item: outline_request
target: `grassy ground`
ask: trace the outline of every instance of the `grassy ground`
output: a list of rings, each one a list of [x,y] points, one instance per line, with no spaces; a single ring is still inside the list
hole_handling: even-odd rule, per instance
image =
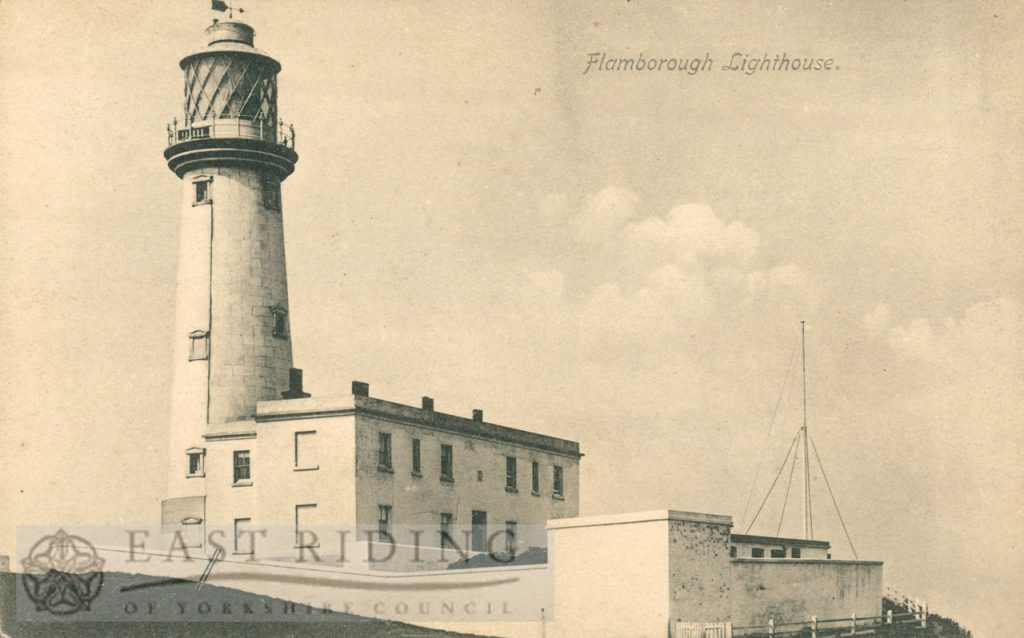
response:
[[[895,627],[881,631],[878,635],[887,638],[908,638],[912,637],[919,638],[972,638],[972,633],[960,626],[957,622],[939,615],[930,613],[927,622],[927,627],[923,630],[919,628],[915,629]],[[883,613],[891,609],[894,614],[905,613],[907,608],[896,605],[888,599],[883,599]]]
[[[467,635],[428,629],[397,622],[369,619],[356,616],[301,607],[293,616],[296,620],[246,620],[241,614],[246,607],[256,611],[255,617],[269,607],[279,619],[287,603],[281,600],[209,585],[197,591],[194,582],[151,589],[147,601],[157,597],[162,605],[175,610],[180,604],[188,611],[173,622],[143,622],[119,613],[120,619],[84,622],[35,622],[17,618],[15,606],[16,588],[23,586],[14,574],[0,573],[0,630],[12,638],[101,638],[127,636],[144,636],[148,638],[306,638],[335,637],[370,638],[466,638]],[[107,573],[92,613],[102,612],[99,603],[104,601],[106,610],[123,610],[125,597],[119,593],[122,587],[141,584],[152,580],[147,577],[114,573]],[[215,614],[223,611],[223,605],[227,603],[234,614],[223,620],[210,620],[211,614],[201,618],[198,611],[200,602],[211,602]]]

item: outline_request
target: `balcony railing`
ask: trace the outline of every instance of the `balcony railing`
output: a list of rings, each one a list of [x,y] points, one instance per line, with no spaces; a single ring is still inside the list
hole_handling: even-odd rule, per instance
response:
[[[232,138],[255,139],[277,144],[295,150],[295,131],[293,125],[279,121],[275,124],[260,120],[251,120],[240,118],[223,118],[195,121],[181,127],[176,117],[167,127],[167,142],[169,146],[190,140],[212,138]]]

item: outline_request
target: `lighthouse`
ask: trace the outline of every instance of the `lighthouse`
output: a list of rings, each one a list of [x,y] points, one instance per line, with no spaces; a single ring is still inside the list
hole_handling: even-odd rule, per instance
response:
[[[472,552],[484,552],[488,534],[502,533],[507,553],[546,544],[545,521],[578,515],[579,443],[484,421],[482,409],[463,417],[436,410],[433,399],[425,396],[420,406],[403,405],[372,396],[368,382],[353,381],[350,389],[312,397],[303,391],[301,372],[293,367],[281,186],[297,164],[294,131],[279,121],[277,98],[278,62],[255,47],[252,27],[229,19],[207,27],[207,46],[180,60],[184,76],[183,113],[167,127],[166,163],[181,181],[180,240],[174,332],[173,379],[166,495],[161,504],[161,533],[168,547],[204,552],[212,558],[229,546],[234,554],[255,553],[249,541],[254,530],[267,530],[262,547],[276,557],[315,544],[308,532],[360,528],[387,534],[407,546],[415,542],[415,529],[438,541],[461,525],[472,532]],[[446,546],[434,545],[437,561]]]
[[[184,74],[183,115],[167,127],[168,145],[164,152],[169,168],[181,179],[180,235],[173,351],[174,359],[166,511],[169,507],[187,518],[202,518],[201,498],[205,495],[205,440],[218,432],[229,431],[234,423],[252,421],[258,401],[278,399],[296,389],[292,350],[283,230],[281,184],[293,172],[296,160],[294,129],[283,125],[278,116],[277,76],[282,66],[274,59],[254,46],[254,29],[240,21],[215,21],[206,30],[207,46],[184,57],[179,64]]]

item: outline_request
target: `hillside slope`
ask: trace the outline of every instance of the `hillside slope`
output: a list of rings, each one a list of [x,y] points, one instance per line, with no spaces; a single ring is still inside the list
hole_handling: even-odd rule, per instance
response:
[[[246,604],[253,610],[281,609],[288,605],[286,601],[206,584],[200,591],[191,581],[159,589],[158,600],[176,609],[179,604],[189,611],[173,622],[144,622],[132,619],[122,614],[120,619],[104,621],[27,622],[18,620],[15,607],[17,588],[22,586],[16,574],[0,573],[0,631],[12,638],[107,638],[126,636],[144,636],[151,638],[305,638],[348,636],[362,638],[468,638],[468,635],[429,629],[403,623],[365,618],[341,613],[318,610],[307,611],[302,605],[294,620],[245,620],[239,614]],[[122,588],[153,582],[151,577],[118,573],[105,573],[102,591],[96,601],[107,596],[107,607],[118,609],[125,605],[120,600],[130,600],[119,595]],[[201,616],[198,611],[200,603],[212,604],[216,614],[226,602],[236,614],[221,621],[210,619],[211,615]]]

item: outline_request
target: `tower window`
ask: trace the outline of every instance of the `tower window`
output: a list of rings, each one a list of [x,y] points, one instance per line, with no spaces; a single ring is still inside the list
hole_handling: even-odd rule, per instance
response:
[[[378,450],[378,470],[389,472],[393,471],[392,462],[392,441],[390,433],[380,432],[378,439],[379,443]]]
[[[248,484],[251,479],[251,469],[250,454],[249,450],[239,450],[234,452],[233,457],[233,484]]]
[[[391,518],[392,506],[388,505],[379,505],[378,531],[379,537],[381,542],[389,542],[392,540],[391,533]]]
[[[317,504],[300,504],[295,506],[295,535],[297,548],[314,548],[319,547],[316,533],[308,528],[311,519],[315,514]]]
[[[209,332],[200,330],[196,330],[189,334],[190,344],[189,357],[189,361],[205,360],[209,360]]]
[[[294,470],[315,470],[319,469],[316,452],[316,430],[311,431],[300,431],[294,433]]]
[[[453,449],[451,445],[443,444],[441,446],[441,469],[440,478],[442,481],[453,482],[454,480],[453,469]]]
[[[751,558],[764,558],[764,548],[752,548],[751,553]]]
[[[272,335],[277,338],[284,339],[288,338],[288,331],[287,310],[279,306],[272,306],[271,310],[273,317],[273,326]]]
[[[234,521],[234,543],[233,545],[235,554],[254,554],[254,544],[253,537],[250,535],[250,543],[247,549],[243,547],[240,541],[245,526],[251,523],[251,518],[236,518]]]
[[[280,187],[279,182],[270,177],[262,177],[260,181],[264,207],[269,210],[281,211]]]
[[[517,492],[517,458],[512,456],[506,456],[506,490],[512,492]]]
[[[213,178],[206,176],[193,179],[194,195],[193,205],[207,204],[211,202],[210,197],[210,184]]]
[[[791,558],[797,559],[801,558],[801,548],[797,547],[792,547],[790,551],[791,555]]]
[[[785,549],[770,549],[770,557],[774,559],[781,558],[785,558],[786,554]]]
[[[450,513],[444,513],[444,512],[440,514],[440,546],[443,548],[450,548],[454,546],[453,535],[453,515]]]
[[[188,468],[188,477],[200,477],[204,476],[204,463],[205,449],[201,448],[191,448],[187,450]]]
[[[563,468],[560,466],[553,466],[553,496],[556,498],[562,498],[564,495]]]
[[[540,467],[539,462],[533,461],[531,466],[532,474],[531,489],[533,495],[540,495]]]
[[[412,439],[412,474],[415,476],[422,476],[421,467],[421,443],[420,439]]]

